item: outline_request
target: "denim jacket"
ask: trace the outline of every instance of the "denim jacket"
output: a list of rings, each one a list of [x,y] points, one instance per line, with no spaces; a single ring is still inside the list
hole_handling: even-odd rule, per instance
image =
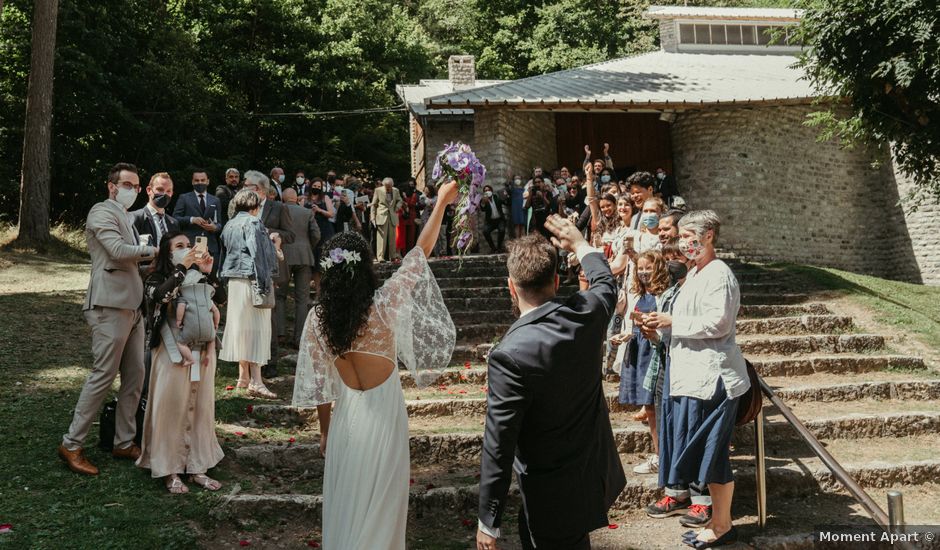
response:
[[[246,212],[239,212],[236,216],[228,221],[224,227],[221,237],[224,247],[224,252],[219,276],[224,280],[231,278],[248,278],[257,282],[260,292],[265,295],[272,290],[272,279],[277,273],[277,264],[275,248],[268,236],[267,230],[260,219]]]

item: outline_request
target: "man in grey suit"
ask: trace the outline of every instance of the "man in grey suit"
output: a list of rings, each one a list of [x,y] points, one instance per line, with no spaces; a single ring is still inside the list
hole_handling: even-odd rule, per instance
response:
[[[399,222],[397,213],[403,204],[400,192],[394,188],[393,178],[387,177],[382,180],[382,185],[374,191],[371,206],[371,218],[377,233],[376,260],[380,262],[400,258],[396,248],[396,228]]]
[[[283,203],[267,199],[271,186],[270,179],[259,172],[249,170],[245,175],[244,188],[254,190],[261,199],[261,209],[259,217],[271,235],[280,234],[282,245],[288,245],[294,242],[295,238],[290,210],[286,209]],[[277,375],[278,347],[278,338],[286,334],[285,328],[277,321],[285,304],[276,304],[271,316],[272,325],[271,338],[271,360],[262,369],[262,375],[267,378],[272,378]],[[289,282],[289,270],[285,261],[278,261],[278,273],[274,280],[276,288],[286,287]]]
[[[157,251],[156,247],[140,245],[127,210],[135,201],[140,189],[136,166],[120,162],[109,171],[107,185],[110,198],[93,206],[87,217],[85,234],[92,265],[90,280],[83,309],[84,315],[92,330],[93,369],[86,380],[75,408],[73,420],[57,452],[73,472],[96,476],[99,470],[84,457],[83,444],[115,377],[120,373],[121,385],[118,396],[113,457],[135,460],[140,457],[140,450],[133,442],[136,429],[135,417],[139,402],[144,375],[144,331],[141,306],[144,297],[143,284],[138,268],[138,262],[152,259]]]
[[[277,307],[279,317],[277,321],[279,327],[286,328],[286,304],[289,278],[293,278],[294,286],[295,314],[292,342],[298,348],[304,325],[309,309],[309,304],[312,270],[314,260],[313,249],[320,241],[320,231],[312,211],[297,204],[298,199],[296,191],[290,187],[282,191],[282,202],[289,213],[294,241],[282,247],[288,268],[288,280],[276,289]]]

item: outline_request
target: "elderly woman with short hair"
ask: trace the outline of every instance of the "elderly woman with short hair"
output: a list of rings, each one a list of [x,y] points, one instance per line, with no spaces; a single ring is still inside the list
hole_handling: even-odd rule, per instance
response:
[[[277,396],[266,387],[261,375],[261,367],[271,359],[271,319],[272,309],[255,307],[255,295],[266,297],[274,292],[273,276],[276,272],[281,243],[278,235],[270,236],[259,218],[263,190],[267,188],[267,177],[256,171],[248,171],[245,175],[246,188],[238,192],[232,200],[235,215],[226,225],[221,236],[226,252],[219,277],[228,281],[228,309],[220,359],[239,363],[238,388],[247,388],[249,396],[273,399]]]
[[[680,249],[693,265],[687,274],[686,281],[674,302],[672,314],[650,313],[647,325],[671,331],[668,399],[664,399],[664,426],[660,468],[670,468],[664,480],[666,484],[707,484],[712,500],[711,525],[698,532],[690,531],[683,535],[683,543],[696,548],[707,548],[729,544],[737,540],[737,532],[732,524],[731,509],[734,485],[729,450],[739,399],[750,387],[744,358],[735,340],[736,318],[740,303],[740,293],[737,280],[728,265],[717,258],[715,248],[721,220],[713,210],[688,212],[679,222]]]

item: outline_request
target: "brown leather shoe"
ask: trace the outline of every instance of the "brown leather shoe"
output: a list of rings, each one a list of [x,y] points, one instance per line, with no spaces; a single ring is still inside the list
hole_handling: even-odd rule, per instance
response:
[[[71,471],[82,474],[94,476],[99,474],[98,468],[88,461],[84,454],[84,450],[80,448],[73,451],[69,450],[62,445],[58,446],[58,454]]]
[[[122,449],[114,448],[112,451],[112,456],[115,458],[128,459],[136,461],[141,455],[141,449],[137,445],[132,443],[131,445],[127,447]]]

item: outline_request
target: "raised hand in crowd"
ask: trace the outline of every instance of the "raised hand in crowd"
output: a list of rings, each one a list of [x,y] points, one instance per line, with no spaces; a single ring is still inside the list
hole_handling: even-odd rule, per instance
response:
[[[556,214],[551,214],[545,222],[545,226],[552,235],[551,242],[555,247],[574,253],[579,246],[587,243],[583,236],[576,226],[573,222]]]

